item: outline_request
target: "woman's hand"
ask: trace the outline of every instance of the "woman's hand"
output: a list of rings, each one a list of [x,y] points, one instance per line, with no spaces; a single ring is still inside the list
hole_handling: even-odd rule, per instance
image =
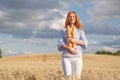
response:
[[[66,38],[67,43],[68,42],[70,42],[74,43],[75,41],[75,39],[70,38]]]
[[[69,42],[82,46],[85,44],[80,40],[70,38],[66,38],[66,40],[69,44]]]
[[[68,51],[70,53],[73,55],[76,55],[78,52],[76,48],[69,48]]]

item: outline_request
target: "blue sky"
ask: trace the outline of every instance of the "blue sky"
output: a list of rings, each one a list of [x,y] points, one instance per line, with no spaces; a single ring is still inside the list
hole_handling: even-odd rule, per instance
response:
[[[56,47],[58,39],[59,39],[60,31],[64,26],[66,15],[69,11],[75,11],[78,13],[79,17],[83,24],[85,28],[86,35],[89,42],[88,47],[88,49],[82,51],[85,53],[94,53],[99,50],[103,50],[114,51],[120,50],[120,13],[119,6],[120,0],[70,0],[72,1],[66,0],[45,0],[41,2],[40,0],[19,0],[21,1],[13,0],[1,0],[0,3],[0,48],[1,48],[3,52],[3,56],[18,55],[26,54],[53,53],[58,53],[57,47]]]

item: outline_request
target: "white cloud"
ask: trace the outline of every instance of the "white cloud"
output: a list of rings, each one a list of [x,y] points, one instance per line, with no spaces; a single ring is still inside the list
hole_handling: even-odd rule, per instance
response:
[[[110,1],[106,0],[95,0],[94,2],[94,6],[89,9],[88,12],[88,13],[91,17],[90,22],[95,22],[97,19],[98,23],[100,21],[104,22],[104,20],[106,20],[113,19],[111,20],[116,19],[120,19],[120,9],[119,11],[120,4],[119,6],[120,0],[108,0]]]
[[[9,49],[5,52],[8,54],[17,54],[17,52],[13,50]]]
[[[20,52],[23,54],[30,54],[35,53],[35,52],[23,50]]]
[[[89,45],[98,45],[99,43],[95,41],[89,41]]]
[[[119,51],[119,49],[106,46],[103,46],[99,49],[105,51],[116,52],[118,49]]]
[[[27,8],[19,9],[20,8],[16,9],[7,9],[2,11],[7,14],[4,14],[4,15],[0,21],[1,26],[0,27],[1,28],[0,31],[2,33],[8,34],[12,34],[15,37],[23,37],[23,38],[27,37],[31,37],[33,33],[31,32],[36,31],[37,31],[38,34],[40,34],[40,31],[43,29],[49,29],[58,30],[62,27],[64,27],[63,24],[64,26],[64,21],[65,15],[64,10],[63,12],[60,8],[54,7],[52,8],[54,9],[45,8],[47,9],[41,9],[43,8],[32,10],[34,9],[25,9]],[[4,7],[6,7],[5,5]],[[2,13],[1,14],[2,16]]]
[[[25,44],[26,43],[31,43],[29,44],[33,43],[31,44],[36,44],[40,43],[40,39],[30,38],[32,39],[24,39]]]
[[[3,18],[4,14],[4,12],[0,10],[0,19]]]
[[[110,1],[104,0],[97,1],[95,0],[79,0],[73,1],[75,0],[70,1],[66,0],[67,1],[63,0],[59,1],[53,0],[45,1],[47,0],[40,2],[42,1],[37,0],[33,1],[34,0],[26,1],[19,1],[11,0],[7,1],[3,0],[0,3],[0,9],[1,7],[0,16],[1,17],[0,22],[1,26],[0,27],[1,28],[0,31],[1,33],[10,34],[14,36],[15,37],[23,37],[23,38],[27,37],[31,37],[34,33],[31,32],[36,31],[37,31],[37,34],[40,34],[41,30],[46,29],[60,30],[60,29],[64,27],[64,24],[67,11],[70,11],[68,10],[74,6],[71,6],[72,3],[75,4],[80,7],[85,4],[91,4],[91,3],[95,6],[91,6],[90,10],[88,7],[88,14],[89,14],[91,18],[90,18],[89,22],[91,25],[90,27],[94,25],[90,22],[98,22],[98,23],[102,22],[107,19],[107,20],[111,19],[115,19],[120,18],[119,12],[120,14],[119,5],[119,0],[108,0]],[[91,28],[87,29],[90,31],[93,29]],[[104,32],[102,28],[99,29],[102,30]],[[13,4],[17,4],[18,5],[15,5]],[[117,29],[112,29],[115,30]],[[117,32],[120,30],[116,31]],[[49,5],[48,3],[49,1]],[[110,31],[111,33],[111,30]],[[99,31],[98,32],[99,34]]]
[[[52,22],[50,26],[50,29],[59,30],[61,30],[62,27],[63,29],[65,20],[64,18],[62,19],[57,20],[59,19],[57,19],[53,21]]]

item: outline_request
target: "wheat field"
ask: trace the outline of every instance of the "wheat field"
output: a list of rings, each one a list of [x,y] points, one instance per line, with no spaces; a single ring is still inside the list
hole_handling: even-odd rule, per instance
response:
[[[65,80],[61,64],[61,54],[59,53],[55,54],[33,54],[17,56],[5,57],[0,59],[0,80]],[[120,56],[101,55],[90,54],[84,54],[83,57],[83,68],[81,78],[81,80],[120,80]]]

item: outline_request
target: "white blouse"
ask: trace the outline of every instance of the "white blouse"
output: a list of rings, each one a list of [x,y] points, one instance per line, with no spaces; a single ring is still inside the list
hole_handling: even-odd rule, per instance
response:
[[[73,57],[82,57],[82,49],[80,48],[86,49],[87,47],[88,42],[85,35],[84,31],[77,28],[76,31],[76,38],[77,40],[81,40],[84,44],[83,46],[77,45],[77,49],[78,51],[77,55],[73,55],[71,54],[66,50],[60,47],[64,44],[68,45],[66,44],[68,44],[66,40],[65,40],[67,37],[66,28],[63,28],[61,31],[61,37],[58,41],[58,42],[57,46],[58,50],[63,52],[62,56]]]

